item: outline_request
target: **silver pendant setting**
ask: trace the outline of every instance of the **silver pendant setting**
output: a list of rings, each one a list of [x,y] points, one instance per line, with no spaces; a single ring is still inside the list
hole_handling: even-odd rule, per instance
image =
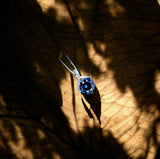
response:
[[[70,63],[73,67],[74,68],[73,71],[64,63],[61,59],[59,60],[64,67],[77,78],[77,90],[78,90],[83,94],[93,94],[93,92],[95,88],[95,84],[93,80],[92,80],[90,76],[81,76],[78,70],[71,60],[66,54],[65,57]]]

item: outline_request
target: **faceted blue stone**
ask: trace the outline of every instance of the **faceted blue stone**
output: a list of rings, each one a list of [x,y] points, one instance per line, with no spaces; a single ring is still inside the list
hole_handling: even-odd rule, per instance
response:
[[[80,83],[80,84],[79,88],[82,94],[92,94],[94,90],[95,86],[94,81],[87,77],[88,78],[84,78]]]

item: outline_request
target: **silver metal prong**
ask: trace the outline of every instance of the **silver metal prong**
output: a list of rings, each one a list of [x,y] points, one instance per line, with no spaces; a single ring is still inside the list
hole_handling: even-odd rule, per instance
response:
[[[74,69],[73,72],[61,59],[59,60],[68,71],[73,74],[78,78],[80,78],[80,74],[78,70],[71,60],[67,55],[65,55],[66,59],[70,62]]]

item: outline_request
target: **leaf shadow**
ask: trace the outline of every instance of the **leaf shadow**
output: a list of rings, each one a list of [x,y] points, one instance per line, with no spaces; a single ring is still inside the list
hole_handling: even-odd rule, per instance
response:
[[[87,25],[87,34],[84,40],[81,34],[77,31],[73,25],[64,20],[60,22],[57,19],[57,11],[52,8],[49,9],[47,14],[43,13],[41,8],[35,0],[29,0],[15,1],[7,0],[2,6],[1,12],[2,30],[1,28],[3,42],[1,46],[0,71],[0,94],[3,98],[0,104],[1,109],[0,122],[1,135],[0,148],[0,154],[5,158],[23,158],[27,152],[30,158],[40,158],[45,157],[49,159],[54,158],[102,158],[111,157],[117,159],[123,158],[125,159],[130,158],[121,145],[110,132],[107,136],[103,136],[100,128],[91,128],[86,124],[86,129],[82,132],[80,141],[78,136],[70,127],[69,121],[62,111],[61,106],[63,105],[62,96],[60,88],[60,81],[66,77],[65,72],[59,64],[58,59],[60,51],[66,52],[73,59],[75,59],[75,63],[78,67],[87,72],[91,72],[92,75],[98,77],[101,73],[98,67],[90,60],[86,45],[87,42],[92,42],[98,53],[104,57],[110,58],[111,62],[107,67],[115,72],[115,80],[119,89],[124,93],[127,86],[131,88],[137,101],[139,107],[145,109],[152,104],[156,104],[159,108],[159,95],[154,91],[154,72],[158,70],[159,56],[155,53],[151,56],[149,50],[155,49],[157,43],[152,47],[146,47],[149,41],[136,41],[136,37],[127,42],[127,44],[131,43],[130,48],[134,53],[135,46],[142,42],[142,51],[132,55],[124,54],[126,48],[126,43],[122,43],[123,39],[122,35],[127,37],[134,34],[134,20],[127,29],[123,31],[122,28],[113,28],[116,26],[121,26],[125,21],[119,21],[108,14],[108,9],[106,9],[107,13],[99,9],[102,5],[107,6],[103,0],[99,1],[93,1],[93,4],[90,4],[91,8],[87,8],[88,12],[94,9],[95,15],[91,18],[92,22]],[[139,64],[132,70],[139,70],[147,65],[142,65],[144,56],[150,58],[148,59],[156,64],[149,67],[147,75],[139,77],[139,73],[132,71],[132,75],[128,73],[130,70],[129,63],[135,63],[137,56],[141,59]],[[100,120],[100,109],[101,103],[98,88],[93,95],[85,97],[90,104],[98,119]],[[97,40],[108,45],[108,41],[112,41],[106,51],[102,51],[97,44]],[[78,9],[78,3],[71,1],[65,1],[66,6],[69,4]],[[143,107],[149,92],[152,92],[152,98],[150,98],[144,108]],[[124,7],[130,10],[131,5],[121,1]],[[106,40],[103,35],[108,31],[112,33]],[[82,14],[82,18],[85,22],[90,20]],[[133,9],[126,18],[130,19]],[[105,18],[105,25],[99,22]],[[117,51],[110,52],[109,49],[114,50],[115,47]],[[105,28],[100,31],[96,28],[102,28],[102,26]],[[79,13],[87,13],[82,9]],[[121,35],[116,31],[122,30]],[[135,16],[141,18],[139,13]],[[147,40],[156,41],[154,38]],[[131,78],[134,73],[135,79]],[[155,21],[159,15],[155,16]],[[135,86],[135,81],[139,82]],[[142,88],[137,87],[142,84]],[[57,1],[59,2],[63,4],[63,1]],[[154,56],[153,62],[151,57]],[[119,39],[118,43],[115,39]],[[144,92],[143,97],[141,92]]]
[[[107,68],[112,71],[114,75],[113,78],[115,81],[117,87],[121,92],[123,94],[127,93],[128,89],[131,90],[135,99],[139,110],[148,114],[157,112],[158,114],[151,124],[153,128],[148,127],[147,131],[149,132],[146,138],[146,142],[149,146],[151,144],[151,140],[155,140],[153,144],[156,148],[159,145],[157,137],[158,134],[156,133],[158,128],[157,124],[157,117],[159,120],[160,95],[156,85],[159,79],[156,79],[157,74],[160,70],[159,64],[160,62],[159,50],[160,50],[159,40],[160,34],[159,28],[160,18],[160,8],[157,2],[140,1],[135,2],[131,1],[127,3],[123,0],[117,1],[113,1],[109,4],[102,0],[97,2],[95,9],[95,14],[91,28],[88,33],[88,40],[90,38],[97,53],[105,58],[108,58]],[[141,158],[147,158],[149,151],[149,147],[147,147],[145,155]],[[106,46],[105,50],[101,50],[100,43]],[[118,7],[123,8],[124,12],[118,12]],[[118,14],[114,15],[111,9],[116,5],[114,12]],[[105,5],[107,9],[103,9]]]
[[[92,109],[95,114],[95,115],[97,118],[100,124],[101,124],[101,119],[100,121],[101,115],[101,103],[100,94],[96,86],[95,87],[95,88],[93,92],[93,94],[83,94],[84,97],[86,101],[90,104],[90,108]],[[83,99],[82,98],[82,102],[86,110],[89,114],[88,114],[92,119],[93,117],[93,116],[91,112],[90,112],[88,107],[86,105]]]

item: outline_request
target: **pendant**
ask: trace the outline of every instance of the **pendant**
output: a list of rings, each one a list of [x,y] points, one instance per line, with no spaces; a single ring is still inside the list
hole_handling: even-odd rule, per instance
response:
[[[93,80],[92,80],[90,76],[81,76],[78,70],[71,60],[66,54],[65,57],[69,62],[72,66],[74,68],[73,71],[64,63],[61,59],[59,60],[65,68],[77,78],[77,90],[78,90],[83,94],[93,94],[93,92],[95,88],[95,84]]]

